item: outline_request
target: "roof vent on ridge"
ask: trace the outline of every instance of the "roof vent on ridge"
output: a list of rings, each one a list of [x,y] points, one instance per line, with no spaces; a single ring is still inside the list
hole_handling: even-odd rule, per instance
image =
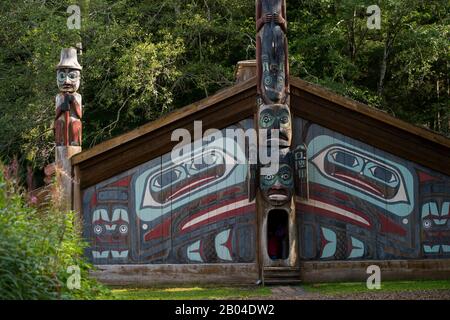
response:
[[[236,83],[240,83],[252,78],[256,76],[256,60],[246,60],[244,61],[239,61],[237,64],[235,74]]]

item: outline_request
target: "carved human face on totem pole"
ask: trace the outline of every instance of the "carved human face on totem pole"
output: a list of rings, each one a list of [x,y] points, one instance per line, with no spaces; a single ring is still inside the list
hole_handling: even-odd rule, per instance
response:
[[[59,63],[56,68],[57,70],[57,84],[60,91],[64,93],[73,93],[78,91],[80,85],[81,73],[82,68],[79,64],[77,58],[77,52],[75,48],[68,48],[66,49],[62,49],[61,54],[61,58]]]
[[[277,206],[281,206],[289,202],[293,196],[294,184],[294,175],[290,152],[287,150],[280,150],[280,158],[278,172],[272,175],[260,175],[260,188],[263,198],[272,205]]]
[[[73,93],[77,91],[78,91],[80,84],[81,74],[79,70],[66,68],[68,69],[61,69],[57,70],[57,84],[60,91],[60,92],[69,93]]]
[[[277,152],[279,161],[278,170],[275,174],[265,174],[261,166],[259,186],[263,199],[273,206],[283,206],[291,201],[294,191],[294,174],[292,157],[290,149],[292,140],[292,123],[289,105],[289,77],[288,50],[286,34],[287,30],[285,0],[256,0],[257,56],[258,129],[267,130],[266,134],[261,132],[259,144],[273,152],[272,148],[278,146]],[[278,138],[272,135],[273,130],[278,131]]]
[[[267,130],[267,136],[263,135],[263,139],[260,143],[265,146],[270,146],[275,138],[271,136],[271,130],[278,130],[279,134],[278,145],[282,148],[290,147],[292,139],[292,130],[291,115],[290,111],[289,106],[284,104],[266,105],[262,104],[259,108],[258,115],[259,129]]]

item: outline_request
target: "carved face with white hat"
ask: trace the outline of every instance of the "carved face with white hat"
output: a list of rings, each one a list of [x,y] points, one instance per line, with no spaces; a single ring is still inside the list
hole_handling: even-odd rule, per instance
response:
[[[56,68],[57,70],[57,81],[58,87],[61,92],[74,93],[79,89],[81,76],[80,72],[82,69],[77,60],[77,50],[74,48],[66,48],[61,50],[61,58],[59,63]]]

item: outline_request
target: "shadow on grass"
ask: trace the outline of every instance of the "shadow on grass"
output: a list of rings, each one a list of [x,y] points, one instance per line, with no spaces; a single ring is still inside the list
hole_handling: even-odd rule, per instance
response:
[[[178,287],[176,288],[120,288],[112,289],[113,299],[122,300],[202,300],[206,299],[210,300],[223,299],[245,299],[253,297],[258,297],[269,296],[271,293],[271,289],[266,287],[195,287]]]

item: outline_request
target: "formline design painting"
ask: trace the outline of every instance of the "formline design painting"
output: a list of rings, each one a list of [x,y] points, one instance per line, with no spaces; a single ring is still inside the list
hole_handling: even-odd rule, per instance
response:
[[[371,260],[449,258],[450,230],[450,178],[411,162],[392,155],[334,131],[295,117],[294,144],[307,144],[307,155],[310,196],[308,200],[296,198],[301,259],[306,260]]]
[[[226,138],[205,142],[196,150],[192,142],[192,152],[172,160],[170,152],[88,189],[84,191],[84,234],[92,243],[86,254],[97,264],[177,264],[200,263],[246,263],[255,261],[256,231],[256,210],[255,201],[250,199],[248,188],[250,176],[247,162],[249,150],[242,150],[236,141]],[[229,128],[246,130],[254,124],[249,118]],[[200,157],[205,161],[194,161]]]

